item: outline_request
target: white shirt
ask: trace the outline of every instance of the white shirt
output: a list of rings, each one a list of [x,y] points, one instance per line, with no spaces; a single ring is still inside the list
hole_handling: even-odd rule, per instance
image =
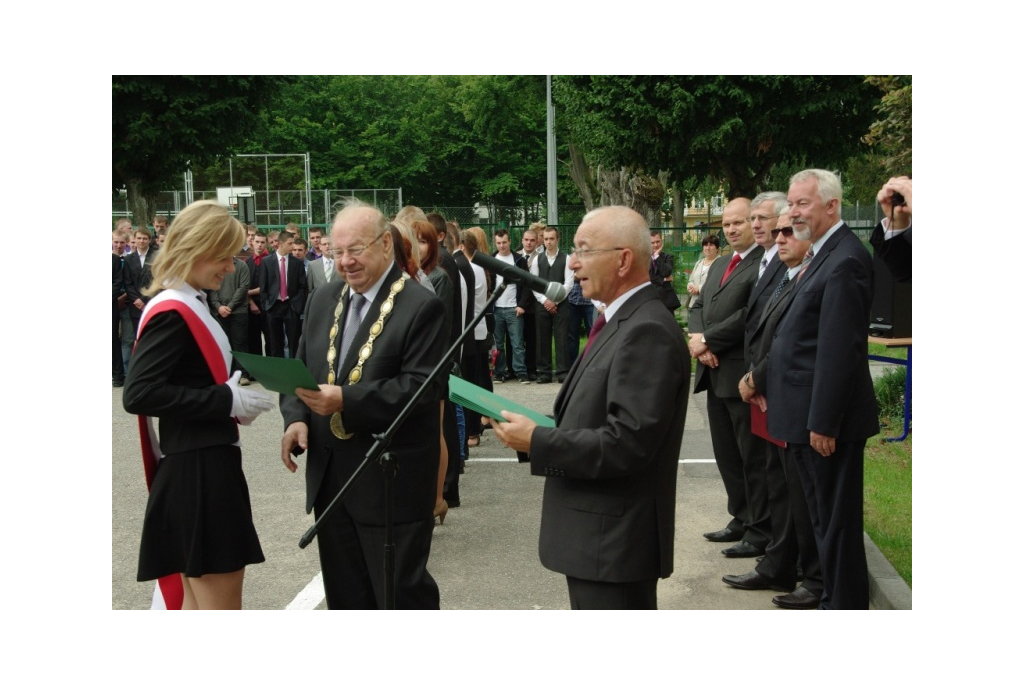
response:
[[[517,284],[513,283],[509,283],[505,291],[502,295],[495,303],[495,307],[506,308],[515,308],[517,305]],[[509,264],[515,266],[515,254],[509,253],[506,257],[498,253],[494,258]],[[504,281],[504,276],[500,275],[496,275],[495,288],[499,287]]]

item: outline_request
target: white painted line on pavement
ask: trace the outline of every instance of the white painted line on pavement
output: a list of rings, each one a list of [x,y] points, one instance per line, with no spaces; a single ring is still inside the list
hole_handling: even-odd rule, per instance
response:
[[[322,573],[318,573],[285,609],[288,610],[314,610],[325,599],[325,592],[322,579]]]
[[[468,460],[466,463],[470,465],[474,463],[489,462],[519,463],[517,458],[491,458],[483,457],[481,458],[475,457]],[[680,459],[679,464],[712,464],[716,463],[715,459]]]

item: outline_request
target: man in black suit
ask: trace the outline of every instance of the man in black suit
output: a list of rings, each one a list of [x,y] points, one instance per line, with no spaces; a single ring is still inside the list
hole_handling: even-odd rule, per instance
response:
[[[308,287],[304,261],[291,254],[294,238],[291,233],[284,231],[279,234],[276,253],[263,259],[259,267],[257,282],[261,306],[265,316],[268,336],[268,347],[267,356],[285,357],[285,335],[294,357],[301,331],[300,318],[304,310]],[[281,278],[282,271],[285,275],[285,283],[282,289]]]
[[[773,598],[773,603],[780,607],[794,609],[817,609],[823,589],[820,561],[804,494],[795,463],[787,459],[785,447],[763,440],[766,450],[766,480],[771,518],[772,538],[763,557],[752,572],[741,575],[725,575],[722,581],[741,589],[778,589],[788,593]],[[776,325],[788,306],[790,294],[803,259],[811,243],[794,237],[788,213],[785,207],[773,229],[776,259],[782,266],[780,277],[774,278],[767,297],[751,327],[749,316],[746,343],[750,371],[739,381],[738,388],[743,400],[757,406],[752,412],[765,412],[769,401],[765,394],[768,358]],[[802,569],[804,579],[800,587],[793,589],[798,577],[797,566]],[[785,411],[787,407],[773,403],[773,411]]]
[[[867,438],[879,432],[877,406],[867,360],[867,334],[872,296],[872,264],[867,249],[839,217],[843,189],[835,173],[812,168],[792,176],[788,196],[790,215],[796,237],[813,242],[790,297],[791,303],[777,326],[768,361],[766,388],[772,406],[784,407],[784,411],[768,411],[767,424],[771,435],[788,443],[787,449],[797,465],[815,532],[822,567],[824,586],[820,609],[868,609],[868,579],[863,537],[863,453]]]
[[[651,238],[652,256],[649,271],[650,280],[654,285],[667,308],[673,312],[681,306],[680,300],[674,290],[672,283],[673,279],[674,263],[673,255],[662,252],[663,244],[663,238],[660,231],[652,230],[650,234]]]
[[[345,276],[316,289],[308,313],[306,333],[298,341],[297,354],[320,385],[317,391],[298,389],[295,396],[281,395],[281,409],[286,426],[280,456],[288,470],[298,469],[290,451],[297,446],[308,451],[306,508],[319,517],[374,444],[374,434],[384,433],[442,358],[446,336],[443,306],[439,299],[401,271],[394,261],[394,245],[384,217],[377,209],[353,200],[337,215],[331,233],[335,258]],[[395,608],[439,608],[439,589],[426,568],[430,550],[439,461],[441,383],[436,381],[415,406],[389,447],[399,466],[393,484]],[[383,469],[371,463],[319,530],[317,538],[327,602],[330,609],[384,609],[385,591],[383,583],[385,503]]]
[[[716,260],[709,269],[707,279],[690,314],[688,325],[690,333],[689,349],[692,356],[698,360],[694,393],[707,391],[707,409],[714,453],[727,495],[727,509],[732,518],[724,529],[704,534],[706,538],[715,542],[737,542],[721,552],[729,557],[754,557],[763,554],[771,536],[767,496],[763,475],[765,456],[751,432],[750,409],[739,396],[737,384],[746,371],[744,364],[744,339],[747,305],[757,279],[763,248],[755,243],[750,219],[751,201],[745,198],[738,198],[729,202],[723,210],[723,232],[733,251],[732,258]]]
[[[151,247],[151,237],[149,231],[144,227],[137,227],[134,232],[135,248],[125,257],[124,286],[127,296],[128,308],[133,325],[133,330],[137,330],[142,311],[151,298],[141,292],[152,281],[151,264],[159,252]]]
[[[513,449],[530,452],[531,474],[546,476],[539,542],[540,561],[546,568],[566,575],[572,609],[657,609],[657,581],[673,572],[676,476],[689,390],[690,365],[681,330],[650,284],[648,269],[650,258],[649,228],[642,216],[625,207],[602,207],[587,214],[576,233],[570,267],[580,281],[585,297],[608,303],[604,312],[595,323],[588,346],[574,364],[555,401],[556,428],[540,427],[522,415],[502,412],[508,423],[495,422],[495,434]]]
[[[876,254],[888,266],[894,280],[898,282],[910,281],[912,273],[912,180],[905,176],[891,178],[881,189],[876,196],[885,216],[874,230],[870,238],[870,242]],[[905,204],[894,204],[894,193],[902,194]]]
[[[536,310],[541,307],[532,296],[527,299],[524,309],[523,322],[525,357],[528,379],[533,382],[537,379],[536,368],[537,339],[536,334]],[[539,244],[539,231],[546,225],[536,221],[523,233],[521,250],[517,252],[526,260],[527,270],[531,269],[533,263],[543,250],[538,248]]]

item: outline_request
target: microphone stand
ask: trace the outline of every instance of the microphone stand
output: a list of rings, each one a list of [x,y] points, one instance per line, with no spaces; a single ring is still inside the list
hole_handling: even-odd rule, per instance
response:
[[[393,537],[393,480],[398,468],[398,462],[388,450],[394,436],[418,403],[420,399],[450,360],[465,339],[504,292],[509,281],[507,277],[499,287],[495,290],[485,306],[465,329],[384,433],[373,435],[375,441],[362,461],[320,516],[301,538],[298,546],[304,550],[317,534],[321,524],[334,510],[372,461],[380,461],[384,474],[385,525],[384,566],[385,609],[395,609],[395,547]]]

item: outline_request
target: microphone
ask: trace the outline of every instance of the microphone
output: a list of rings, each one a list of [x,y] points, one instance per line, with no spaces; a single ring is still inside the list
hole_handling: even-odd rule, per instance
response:
[[[549,282],[533,274],[514,265],[489,256],[478,250],[474,254],[471,261],[486,270],[501,276],[509,282],[522,284],[535,292],[541,293],[548,299],[556,303],[564,301],[568,294],[563,284],[559,282]]]

